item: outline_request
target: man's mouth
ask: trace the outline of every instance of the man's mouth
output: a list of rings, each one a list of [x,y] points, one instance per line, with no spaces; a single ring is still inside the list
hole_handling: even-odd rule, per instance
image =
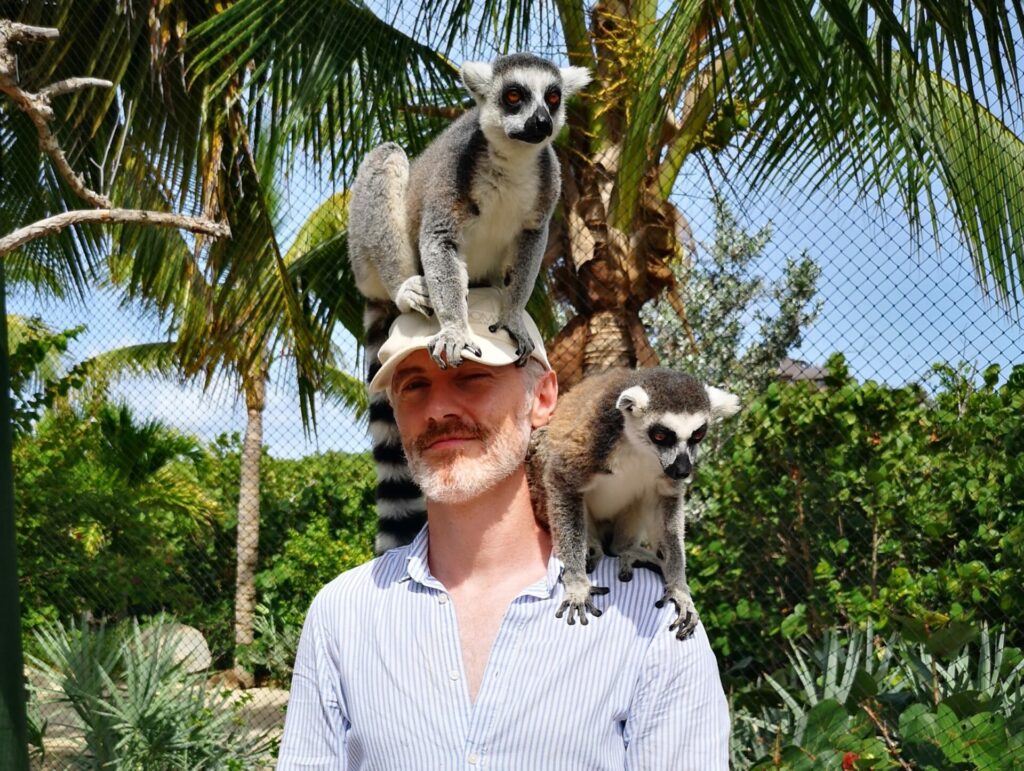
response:
[[[462,436],[450,435],[433,440],[427,444],[426,449],[444,449],[458,446],[468,441],[478,440],[477,436]]]
[[[451,420],[446,423],[436,424],[419,436],[414,443],[415,450],[421,453],[430,450],[455,449],[469,441],[483,441],[488,433],[482,427],[470,425],[460,420]]]

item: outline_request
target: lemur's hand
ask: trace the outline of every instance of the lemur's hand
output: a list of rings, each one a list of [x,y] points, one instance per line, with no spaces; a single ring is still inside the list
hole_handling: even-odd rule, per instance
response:
[[[582,626],[588,624],[587,613],[599,618],[603,611],[596,607],[591,599],[591,595],[604,595],[610,591],[607,587],[592,586],[587,579],[580,581],[571,581],[565,584],[565,598],[556,613],[556,618],[561,618],[566,614],[568,624],[573,625],[577,616]]]
[[[428,340],[428,350],[432,358],[440,368],[444,369],[448,366],[458,367],[463,361],[462,354],[463,350],[468,350],[478,356],[482,356],[482,350],[471,341],[469,330],[465,329],[442,327],[439,333]]]
[[[432,316],[434,312],[430,299],[426,281],[422,275],[414,275],[403,281],[396,294],[395,302],[400,312],[405,313],[416,310],[425,316]]]
[[[521,367],[525,365],[535,347],[527,328],[520,318],[520,313],[512,316],[504,316],[495,324],[490,326],[489,330],[493,333],[500,329],[506,330],[515,344],[517,357],[516,366]]]
[[[656,602],[656,607],[660,608],[670,601],[676,606],[677,617],[669,626],[670,631],[675,630],[677,639],[682,640],[686,639],[693,634],[698,620],[697,612],[688,590],[683,587],[674,584],[666,585],[665,593],[661,599]]]

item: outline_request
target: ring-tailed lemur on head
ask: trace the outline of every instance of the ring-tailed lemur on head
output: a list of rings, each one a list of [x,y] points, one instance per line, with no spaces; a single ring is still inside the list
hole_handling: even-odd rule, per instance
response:
[[[690,375],[661,368],[635,370],[615,369],[585,379],[561,398],[548,426],[533,433],[529,471],[535,506],[550,525],[556,554],[563,561],[565,598],[556,615],[587,624],[587,614],[600,615],[590,595],[607,593],[607,588],[592,586],[587,576],[588,557],[601,554],[603,534],[610,534],[610,551],[619,557],[619,580],[630,580],[637,564],[653,562],[660,566],[666,585],[660,604],[674,602],[678,614],[670,627],[680,639],[690,636],[698,621],[686,581],[682,493],[692,474],[701,441],[712,423],[739,411],[739,399],[730,393],[702,384]]]
[[[371,367],[396,310],[437,314],[441,330],[430,342],[429,351],[439,366],[459,366],[464,351],[478,354],[469,337],[466,295],[469,285],[490,285],[503,289],[503,308],[495,327],[504,328],[516,343],[520,366],[526,362],[534,345],[520,319],[536,280],[547,241],[548,223],[560,193],[560,170],[551,142],[565,122],[565,100],[589,83],[590,75],[582,67],[561,68],[532,54],[513,54],[489,63],[466,63],[461,70],[463,82],[477,104],[440,134],[411,164],[399,145],[387,142],[369,153],[358,170],[349,203],[349,254],[358,287],[367,299],[366,354]],[[426,507],[408,473],[390,408],[381,395],[371,401],[370,419],[379,471],[378,506],[381,522],[377,552],[408,542],[424,520]]]

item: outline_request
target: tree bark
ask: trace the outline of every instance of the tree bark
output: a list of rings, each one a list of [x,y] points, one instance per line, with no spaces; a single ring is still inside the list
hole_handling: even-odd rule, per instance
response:
[[[243,384],[247,411],[247,421],[241,456],[236,547],[235,644],[235,672],[245,687],[251,687],[254,683],[252,674],[244,669],[238,658],[239,646],[250,645],[254,639],[253,622],[256,602],[255,575],[257,566],[260,522],[260,468],[263,439],[263,417],[267,371],[266,363],[259,361]]]

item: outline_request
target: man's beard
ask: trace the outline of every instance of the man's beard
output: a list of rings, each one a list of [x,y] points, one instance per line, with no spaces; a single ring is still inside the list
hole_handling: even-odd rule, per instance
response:
[[[473,499],[508,477],[523,464],[527,451],[531,429],[525,409],[500,429],[490,429],[454,418],[432,424],[405,449],[411,473],[427,499],[446,504],[458,503]],[[424,457],[424,453],[429,444],[447,436],[468,437],[479,440],[483,450],[481,455],[467,455],[460,449],[434,451],[431,459]]]

